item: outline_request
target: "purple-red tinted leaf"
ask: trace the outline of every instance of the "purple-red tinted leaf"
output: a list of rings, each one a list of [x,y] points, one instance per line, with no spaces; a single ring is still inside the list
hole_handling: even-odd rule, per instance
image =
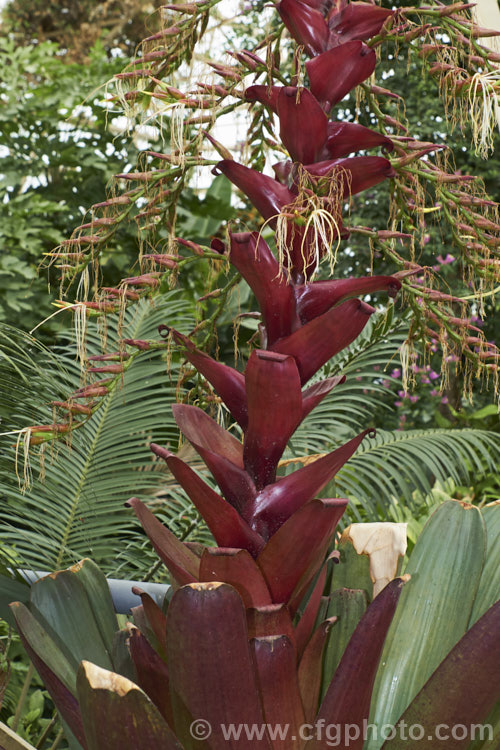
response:
[[[78,697],[81,708],[88,750],[136,750],[144,748],[148,750],[182,750],[172,731],[148,696],[134,683],[127,678],[99,667],[87,661],[82,661],[78,672],[77,681]]]
[[[497,702],[500,692],[500,608],[500,600],[488,610],[466,633],[437,668],[406,710],[398,723],[405,721],[407,726],[414,724],[422,725],[426,731],[421,741],[409,740],[397,735],[394,740],[389,740],[383,745],[384,750],[434,750],[436,742],[428,736],[435,737],[435,727],[440,724],[449,727],[477,726],[484,722],[490,711]],[[459,731],[457,740],[451,733],[446,742],[446,750],[464,750],[470,746],[470,733]]]
[[[328,24],[330,31],[329,47],[339,43],[343,44],[353,39],[365,41],[378,34],[386,20],[394,14],[394,10],[387,10],[371,3],[359,2],[351,2],[339,12],[334,6],[328,18]]]
[[[166,616],[150,595],[143,591],[138,587],[133,587],[132,592],[140,596],[145,615],[149,623],[151,629],[164,655],[166,647]]]
[[[231,235],[231,241],[230,260],[249,285],[254,293],[261,310],[268,337],[268,344],[272,344],[277,339],[287,335],[299,327],[299,321],[296,313],[293,287],[286,281],[284,273],[280,271],[279,265],[265,241],[255,233],[240,233]]]
[[[327,138],[322,159],[338,159],[356,151],[369,149],[381,146],[387,152],[392,151],[394,147],[392,141],[387,137],[375,131],[356,123],[342,122],[329,122],[327,130]]]
[[[246,550],[238,549],[207,548],[203,554],[200,566],[200,582],[220,581],[234,587],[240,595],[246,607],[259,607],[271,604],[271,597],[267,585],[260,569],[254,560]]]
[[[401,282],[393,276],[367,276],[363,277],[322,281],[296,286],[295,291],[297,299],[297,309],[301,320],[303,324],[327,312],[330,308],[349,297],[359,296],[383,290],[388,292],[390,297],[395,297],[401,286]]]
[[[277,635],[286,635],[291,642],[295,645],[295,634],[291,616],[289,610],[285,604],[274,604],[263,607],[247,609],[247,622],[249,638],[263,637]]]
[[[272,747],[276,750],[299,750],[303,743],[300,733],[300,729],[305,721],[297,674],[295,649],[291,641],[284,635],[275,635],[262,638],[256,638],[251,641],[257,670],[259,690],[261,695],[265,721],[271,727],[287,725],[287,737],[273,737]]]
[[[217,424],[207,415],[196,407],[176,404],[173,408],[176,419],[183,432],[205,463],[215,479],[227,501],[245,517],[245,509],[252,501],[256,494],[256,490],[250,477],[243,467],[243,445]],[[211,449],[209,436],[213,436],[213,443],[215,450]],[[196,427],[198,423],[201,428],[197,435]],[[186,410],[196,410],[190,412]]]
[[[245,371],[248,411],[248,426],[244,441],[244,456],[245,468],[251,476],[258,490],[276,479],[276,468],[288,441],[300,422],[302,414],[302,399],[300,377],[294,358],[268,351],[253,350]]]
[[[175,478],[187,493],[191,500],[206,522],[218,545],[222,547],[235,547],[248,550],[253,556],[257,555],[264,545],[264,540],[254,531],[247,524],[232,505],[231,505],[213,490],[183,461],[167,450],[152,443],[151,448],[155,454],[164,459]]]
[[[320,381],[304,390],[302,394],[302,414],[301,421],[329,394],[334,387],[345,382],[345,376],[337,376]]]
[[[317,712],[321,687],[322,671],[322,658],[325,645],[329,631],[336,621],[337,617],[333,617],[322,622],[312,635],[306,646],[299,665],[298,675],[300,691],[305,713],[305,721],[309,723],[313,722]]]
[[[273,112],[277,114],[277,105],[278,95],[281,89],[280,86],[255,85],[248,87],[245,91],[245,99],[250,102],[258,101],[269,107]]]
[[[257,171],[246,167],[231,160],[223,160],[216,165],[215,169],[221,172],[245,194],[265,219],[274,219],[271,226],[275,223],[275,219],[280,212],[282,207],[293,202],[295,195],[285,186],[280,184],[272,178]]]
[[[327,208],[336,225],[335,229],[328,238],[328,246],[323,242],[312,224],[308,227],[304,226],[297,226],[291,219],[287,223],[286,243],[287,247],[284,259],[285,264],[289,269],[291,278],[295,284],[304,283],[305,279],[311,278],[317,269],[318,263],[325,254],[330,245],[342,232],[342,221],[339,213],[331,203]]]
[[[248,520],[248,516],[255,497],[257,493],[256,489],[248,473],[242,468],[240,468],[224,457],[206,449],[193,442],[193,446],[206,464],[221,490],[224,497],[241,515],[246,520]]]
[[[172,334],[176,342],[183,345],[186,349],[185,356],[193,365],[210,383],[224,402],[234,418],[244,430],[247,423],[247,415],[244,376],[235,369],[215,360],[197,349],[187,337],[171,329]]]
[[[285,521],[271,538],[256,560],[263,573],[275,604],[288,602],[299,583],[308,585],[318,571],[339,520],[347,505],[347,500],[335,498],[326,500],[316,499],[306,504]]]
[[[329,160],[306,165],[306,169],[314,176],[328,176],[337,183],[339,192],[346,198],[376,185],[386,179],[394,177],[396,173],[388,159],[376,156],[356,156],[343,159]]]
[[[359,622],[346,648],[319,710],[317,720],[322,719],[328,724],[344,725],[348,723],[359,727],[360,731],[357,739],[353,739],[350,745],[351,750],[362,750],[364,742],[363,731],[363,723],[368,717],[374,681],[387,631],[390,625],[406,577],[393,579],[373,601]],[[306,746],[308,750],[326,750],[326,740],[313,739]]]
[[[309,5],[305,4],[299,0],[281,0],[278,6],[278,10],[283,21],[290,33],[297,43],[303,45],[310,56],[313,56],[322,52],[327,49],[327,45],[329,33],[328,28],[322,13]]]
[[[200,559],[202,555],[206,548],[206,545],[203,544],[199,542],[185,542],[185,545]]]
[[[199,559],[162,524],[147,507],[144,503],[135,497],[128,500],[125,505],[132,508],[157,553],[178,583],[182,585],[198,580],[199,570]]]
[[[198,407],[184,404],[173,404],[172,410],[176,423],[181,431],[189,441],[224,457],[229,461],[239,467],[243,469],[243,446],[235,437],[225,430]]]
[[[349,459],[354,453],[363,439],[370,430],[366,430],[334,451],[299,469],[265,488],[257,497],[254,513],[254,525],[262,528],[271,537],[284,522],[292,516],[296,511],[315,497]],[[348,501],[338,500],[344,503]]]
[[[332,357],[355,340],[368,322],[370,315],[375,311],[372,307],[356,299],[350,299],[310,321],[300,329],[289,336],[277,342],[270,348],[275,351],[295,357],[299,371],[303,385]]]
[[[79,704],[75,696],[76,691],[74,666],[70,664],[58,646],[25,605],[19,602],[15,602],[10,605],[24,647],[60,713],[83,748],[87,748]]]
[[[135,683],[148,695],[170,727],[173,727],[173,718],[170,694],[168,669],[165,663],[140,631],[129,623],[128,627],[129,633],[128,644],[131,657],[135,667]],[[163,639],[166,640],[166,626]]]
[[[320,606],[325,585],[328,566],[328,562],[333,558],[338,562],[339,552],[332,552],[323,565],[318,576],[312,592],[304,610],[296,626],[295,633],[297,644],[297,650],[300,657],[303,653],[305,648],[311,636]]]
[[[360,41],[351,41],[329,50],[307,62],[306,67],[309,78],[311,91],[327,112],[349,92],[373,73],[376,63],[376,52]]]
[[[331,7],[331,0],[302,0],[303,4],[311,7],[323,13]]]
[[[159,646],[157,643],[156,636],[152,630],[144,609],[143,604],[130,608],[131,615],[133,619],[133,623],[143,634],[147,639]]]
[[[278,181],[284,185],[288,185],[289,179],[291,172],[293,164],[291,161],[287,160],[288,161],[282,161],[277,163],[272,166],[275,176]]]
[[[327,116],[316,99],[307,88],[283,87],[280,91],[277,99],[280,124],[280,136],[293,161],[309,164],[315,162],[321,153],[327,137]]]
[[[199,746],[190,733],[191,718],[203,718],[211,728],[210,750],[255,750],[259,748],[271,749],[267,733],[260,741],[256,738],[250,739],[243,732],[238,740],[224,738],[221,727],[233,723],[251,726],[264,723],[254,666],[248,640],[245,610],[241,597],[232,587],[222,583],[200,583],[184,587],[175,593],[169,606],[167,617],[167,653],[176,732],[186,750],[195,750]]]

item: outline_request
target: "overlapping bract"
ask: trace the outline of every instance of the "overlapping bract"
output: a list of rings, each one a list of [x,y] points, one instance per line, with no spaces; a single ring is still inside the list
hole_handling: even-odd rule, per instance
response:
[[[335,618],[328,620],[311,635],[294,626],[288,606],[268,604],[264,593],[246,572],[248,587],[247,601],[228,583],[206,582],[185,585],[173,595],[166,615],[144,594],[135,620],[140,627],[129,624],[113,637],[118,624],[106,598],[109,594],[104,576],[88,559],[72,570],[60,572],[37,584],[55,611],[50,618],[52,628],[47,631],[33,600],[28,607],[19,603],[11,605],[25,645],[65,721],[84,750],[194,750],[200,746],[212,750],[231,747],[300,748],[306,744],[301,729],[306,722],[313,722],[318,711],[323,646]],[[361,620],[317,715],[328,718],[333,710],[338,721],[365,720],[380,653],[404,582],[400,577],[389,583]],[[67,622],[56,612],[72,594],[79,603],[82,622],[94,622],[94,639],[87,639],[75,658],[68,650]],[[264,727],[260,737],[228,737],[226,729],[229,725],[263,728],[265,724],[289,724],[289,738],[273,739]],[[199,737],[192,722],[203,718],[202,727],[211,731]],[[353,658],[362,668],[364,679],[360,682],[351,667]],[[219,573],[217,554],[206,562]],[[340,691],[344,699],[332,706],[332,696]],[[282,586],[285,578],[278,576],[274,585]],[[98,614],[92,608],[97,601],[102,606]],[[85,651],[96,663],[89,663]]]
[[[274,165],[276,180],[228,159],[221,161],[214,171],[223,173],[244,192],[266,220],[274,227],[287,215],[284,247],[280,248],[283,263],[295,281],[307,280],[317,268],[319,262],[335,241],[349,236],[342,224],[342,204],[351,196],[395,175],[391,162],[380,156],[348,156],[355,152],[382,146],[386,152],[394,148],[389,138],[356,123],[330,121],[328,116],[332,108],[352,89],[372,75],[376,62],[375,52],[363,42],[379,31],[392,12],[367,3],[337,3],[325,17],[320,4],[306,3],[301,0],[283,0],[277,8],[290,32],[312,57],[306,64],[310,87],[253,85],[246,89],[246,97],[249,102],[260,101],[279,117],[280,136],[293,161]],[[323,228],[319,228],[311,214],[323,219]],[[325,225],[325,211],[329,216]]]
[[[281,0],[277,8],[283,21],[292,36],[298,44],[303,45],[309,56],[314,57],[353,40],[366,41],[380,32],[385,23],[393,16],[394,12],[368,2],[348,2],[348,0],[321,1],[313,0]]]
[[[209,526],[218,547],[196,551],[178,541],[136,498],[129,501],[177,585],[217,580],[235,587],[247,607],[286,605],[288,614],[294,614],[319,571],[316,594],[310,598],[308,615],[302,627],[301,641],[306,644],[319,604],[328,546],[347,502],[341,499],[317,499],[318,495],[352,455],[368,431],[287,475],[279,476],[278,467],[288,441],[307,414],[344,379],[340,376],[306,385],[329,359],[351,344],[365,326],[374,309],[358,297],[383,290],[394,297],[401,286],[397,279],[387,276],[313,282],[311,277],[322,256],[330,250],[323,236],[319,242],[317,225],[307,219],[309,209],[326,215],[332,227],[331,241],[342,234],[341,206],[348,197],[394,174],[389,160],[378,156],[347,156],[354,152],[380,146],[390,152],[391,140],[357,124],[329,122],[329,111],[345,94],[373,72],[376,54],[360,39],[352,37],[306,63],[311,88],[251,86],[246,93],[248,101],[259,101],[272,109],[280,120],[280,134],[292,160],[275,167],[277,180],[225,158],[216,167],[245,192],[266,220],[276,227],[285,218],[285,249],[276,256],[258,233],[230,233],[228,249],[218,238],[212,244],[213,250],[224,254],[252,289],[261,312],[261,348],[253,352],[243,373],[211,358],[187,338],[164,326],[184,351],[185,357],[208,381],[240,429],[241,441],[195,406],[175,405],[174,415],[180,429],[207,466],[219,488],[220,495],[175,454],[154,443],[151,450],[165,462]],[[304,221],[289,220],[288,211],[299,213]]]
[[[229,260],[251,286],[262,312],[263,338],[268,348],[253,351],[243,374],[199,351],[189,339],[172,330],[174,340],[184,348],[186,358],[210,382],[244,435],[242,442],[197,407],[179,404],[173,407],[176,423],[207,466],[221,490],[220,496],[180,459],[163,447],[153,444],[153,452],[164,460],[209,526],[219,547],[211,553],[206,549],[199,564],[168,531],[161,531],[155,519],[137,499],[131,502],[156,547],[178,583],[213,580],[217,569],[217,579],[238,587],[237,580],[259,580],[258,592],[266,591],[266,603],[292,603],[293,612],[322,562],[332,535],[347,502],[343,500],[319,500],[315,498],[356,450],[367,431],[322,457],[285,476],[277,476],[278,465],[289,440],[303,419],[343,378],[329,378],[302,389],[322,365],[358,337],[374,309],[351,295],[383,290],[395,294],[401,284],[391,276],[296,284],[285,276],[266,243],[255,233],[243,233],[230,235]],[[272,583],[278,571],[286,559],[289,582],[277,588]],[[242,597],[249,599],[243,582]]]

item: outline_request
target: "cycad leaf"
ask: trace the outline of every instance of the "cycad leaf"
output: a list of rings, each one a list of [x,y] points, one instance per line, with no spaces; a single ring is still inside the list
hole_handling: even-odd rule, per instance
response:
[[[500,440],[498,435],[482,430],[467,429],[448,430],[379,431],[376,437],[365,440],[352,458],[335,477],[335,494],[351,498],[362,506],[365,520],[380,520],[380,511],[389,514],[391,496],[402,497],[411,509],[414,502],[413,492],[418,488],[427,494],[431,489],[434,480],[444,481],[450,477],[458,484],[469,479],[476,474],[493,468],[500,458]]]
[[[45,455],[44,480],[35,478],[31,489],[23,495],[18,486],[15,474],[15,436],[4,437],[5,457],[0,468],[4,500],[0,512],[0,531],[4,544],[15,547],[23,566],[44,570],[63,567],[90,555],[105,571],[111,569],[134,576],[142,575],[155,560],[145,544],[145,554],[127,554],[143,545],[144,537],[132,514],[122,506],[132,492],[145,500],[163,486],[165,473],[154,470],[149,444],[154,439],[176,447],[178,434],[170,408],[176,400],[176,387],[180,357],[174,358],[168,374],[164,353],[146,351],[134,360],[124,375],[122,385],[102,400],[101,407],[84,426],[73,432],[70,446],[58,443],[52,456]],[[23,338],[2,330],[4,342],[11,342],[0,362],[1,370],[9,376],[9,388],[0,408],[8,409],[11,403],[21,403],[18,409],[10,412],[9,428],[52,422],[52,410],[46,401],[65,395],[79,385],[79,366],[69,357],[69,348],[56,355],[38,349],[30,338],[28,353],[23,359]],[[156,338],[158,325],[167,321],[185,332],[194,324],[189,305],[176,291],[162,297],[154,306],[147,302],[138,305],[132,313],[127,313],[120,329],[112,322],[108,322],[108,350],[114,351],[120,338]],[[186,513],[187,504],[177,492],[178,503],[167,510],[171,527],[177,532],[175,517]],[[90,325],[87,335],[87,355],[100,351],[99,332]],[[39,460],[33,458],[33,475],[39,474]],[[131,569],[129,561],[132,556],[138,569]],[[191,510],[191,519],[198,520]]]

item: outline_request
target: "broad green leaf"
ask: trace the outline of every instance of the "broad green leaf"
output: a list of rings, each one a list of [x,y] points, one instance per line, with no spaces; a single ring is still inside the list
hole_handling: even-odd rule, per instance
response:
[[[132,680],[134,679],[135,671],[127,643],[130,636],[129,630],[126,627],[116,632],[113,642],[113,649],[112,653],[115,670],[120,674]]]
[[[6,620],[11,626],[15,623],[11,612],[9,608],[10,603],[14,601],[19,601],[26,605],[29,601],[30,589],[29,585],[4,575],[0,575],[0,618]]]
[[[98,665],[108,669],[113,669],[111,655],[112,637],[105,643],[99,626],[103,618],[94,608],[99,602],[99,598],[89,599],[84,583],[84,578],[76,576],[72,569],[52,573],[38,581],[31,588],[30,608],[35,617],[41,620],[43,625],[48,625],[51,633],[55,634],[73,656],[77,664],[83,659],[95,661]]]
[[[346,530],[342,535],[337,547],[339,554],[339,561],[336,565],[332,566],[332,581],[330,589],[332,592],[338,589],[344,589],[363,590],[368,601],[372,600],[373,588],[373,584],[370,577],[369,568],[369,558],[365,555],[359,555],[354,548],[352,541],[349,537]]]
[[[487,609],[500,599],[500,499],[483,507],[481,511],[485,525],[487,538],[485,562],[471,616],[469,627],[477,621]]]
[[[387,741],[383,746],[384,750],[434,750],[440,743],[436,741],[436,728],[442,734],[443,728],[447,734],[445,750],[465,750],[470,744],[471,730],[485,720],[498,698],[500,691],[500,636],[500,601],[486,612],[454,647],[435,671],[401,717],[401,725],[424,728],[423,735],[418,739],[404,737],[397,733],[395,738]],[[454,734],[453,730],[459,728],[459,732]]]
[[[378,726],[395,723],[437,667],[466,632],[483,566],[485,550],[485,531],[481,513],[476,507],[456,501],[450,501],[442,504],[428,521],[414,548],[405,571],[412,577],[403,592],[387,637],[382,655],[372,698],[370,721]],[[373,750],[382,744],[380,739],[370,738],[366,749]]]
[[[11,605],[18,629],[26,643],[33,653],[40,656],[48,667],[72,694],[76,694],[76,671],[78,663],[76,659],[66,656],[58,645],[27,607],[21,603],[16,602]]]
[[[330,597],[326,617],[337,617],[336,627],[329,631],[327,644],[323,657],[322,697],[324,695],[336,670],[347,645],[357,625],[368,605],[366,591],[344,588],[334,590]]]
[[[91,559],[85,559],[71,568],[73,575],[82,582],[102,640],[108,654],[112,655],[115,635],[119,627],[108,583],[103,573]]]

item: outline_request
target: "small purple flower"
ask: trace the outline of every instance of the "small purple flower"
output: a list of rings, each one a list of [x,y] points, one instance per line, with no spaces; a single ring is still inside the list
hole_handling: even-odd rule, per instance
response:
[[[438,255],[437,258],[438,262],[442,265],[446,265],[454,262],[456,259],[455,257],[448,253],[444,259],[442,255]]]
[[[431,371],[429,374],[429,379],[433,381],[439,379],[440,375],[434,371]]]
[[[395,368],[391,373],[391,377],[394,378],[400,378],[401,376],[401,369],[399,368]]]
[[[436,397],[440,395],[439,391],[435,389],[432,389],[430,392],[430,394],[431,396]]]
[[[410,401],[411,403],[415,403],[419,400],[419,396],[417,395],[414,395],[410,396]]]
[[[445,396],[441,398],[441,403],[444,404],[448,404],[449,400],[447,396]]]

